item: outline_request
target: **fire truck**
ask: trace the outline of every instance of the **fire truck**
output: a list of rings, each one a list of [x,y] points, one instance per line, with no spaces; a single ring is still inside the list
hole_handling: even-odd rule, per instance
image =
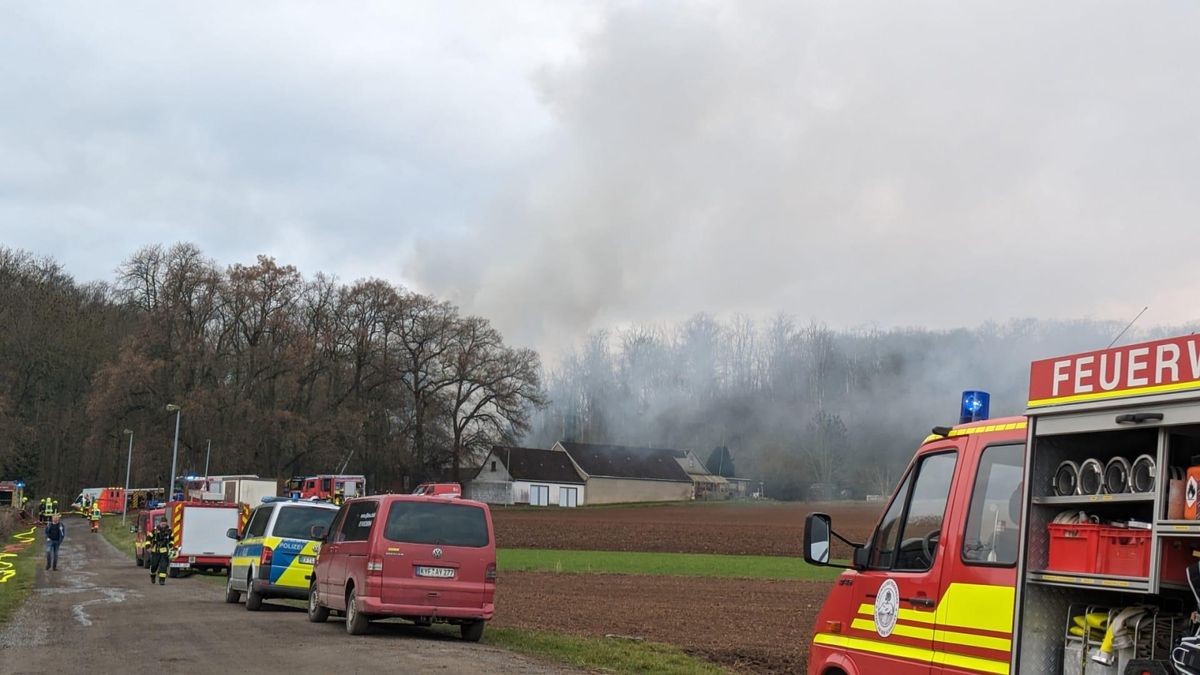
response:
[[[13,508],[20,509],[24,508],[24,489],[25,485],[23,481],[0,481],[0,508]]]
[[[193,570],[209,571],[228,570],[235,543],[225,535],[229,529],[244,530],[250,508],[245,504],[219,502],[173,501],[166,506],[165,511],[172,533],[172,548],[168,574],[172,577],[178,576],[181,572]]]
[[[344,498],[348,499],[352,497],[366,495],[366,481],[364,475],[318,475],[301,479],[292,478],[288,483],[289,496],[302,499],[332,500],[340,489]]]
[[[861,544],[841,537],[827,514],[810,513],[805,525],[804,554],[809,564],[845,567],[815,619],[808,666],[810,675],[950,673],[1012,673],[1115,674],[1200,673],[1200,629],[1196,614],[1200,600],[1200,342],[1200,336],[1186,336],[1036,361],[1032,364],[1025,416],[987,420],[988,398],[984,392],[965,392],[959,425],[934,428],[916,452],[870,538]]]

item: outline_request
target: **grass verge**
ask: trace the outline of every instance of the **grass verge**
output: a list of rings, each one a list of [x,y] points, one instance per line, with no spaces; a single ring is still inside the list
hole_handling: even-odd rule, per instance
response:
[[[30,593],[35,583],[37,566],[42,559],[43,548],[38,527],[20,529],[0,544],[0,626],[6,622]]]
[[[127,519],[126,525],[122,526],[120,516],[103,516],[101,524],[100,533],[116,548],[133,560],[135,555],[134,543],[136,535],[129,529],[136,521],[136,514]],[[222,585],[226,584],[226,573],[195,572],[185,576],[193,576],[214,583]],[[87,527],[86,521],[82,527]]]
[[[720,674],[728,672],[713,664],[691,657],[675,646],[651,642],[576,636],[551,632],[489,627],[483,637],[486,643],[512,651],[555,660],[581,668],[619,673],[645,673],[659,675]]]
[[[809,565],[799,558],[776,556],[763,556],[704,554],[559,550],[539,549],[500,549],[497,553],[499,568],[503,571],[543,571],[569,573],[605,573],[662,576],[687,576],[816,581],[835,579],[842,570]]]

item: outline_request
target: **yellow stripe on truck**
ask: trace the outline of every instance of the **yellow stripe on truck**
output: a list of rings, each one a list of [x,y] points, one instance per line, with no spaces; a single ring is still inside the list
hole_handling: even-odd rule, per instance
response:
[[[825,633],[818,633],[813,640],[815,644],[889,656],[927,664],[937,664],[956,668],[1000,675],[1007,675],[1009,671],[1009,662],[967,656],[906,645],[894,644],[883,641]]]
[[[943,436],[936,434],[931,434],[926,437],[922,444],[946,438],[964,436],[973,434],[1017,430],[1027,428],[1027,422],[1016,422],[1004,424],[990,425],[972,427],[952,429],[947,436]]]
[[[952,583],[939,601],[935,621],[938,626],[961,627],[1011,634],[1013,627],[1013,607],[1015,596],[1015,588],[1011,586]]]
[[[936,641],[944,643],[1007,652],[1011,651],[1012,641],[1009,639],[945,630],[940,627],[934,629],[897,623],[892,634],[915,639]],[[852,628],[877,633],[875,622],[870,619],[857,618],[851,623]]]

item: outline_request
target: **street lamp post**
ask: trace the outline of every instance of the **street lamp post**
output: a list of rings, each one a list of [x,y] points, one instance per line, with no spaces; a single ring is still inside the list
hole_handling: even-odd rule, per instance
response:
[[[211,455],[211,439],[207,439],[207,447],[205,469],[204,473],[207,480],[209,473],[209,462]]]
[[[129,436],[128,452],[127,457],[127,469],[122,515],[122,526],[126,524],[127,511],[129,496],[132,451],[134,431],[130,429],[124,429],[123,433]]]
[[[172,457],[171,474],[170,472],[166,498],[168,502],[172,499],[174,492],[174,484],[176,472],[181,410],[180,406],[173,404],[168,404],[165,409],[169,412],[176,412],[176,421]]]

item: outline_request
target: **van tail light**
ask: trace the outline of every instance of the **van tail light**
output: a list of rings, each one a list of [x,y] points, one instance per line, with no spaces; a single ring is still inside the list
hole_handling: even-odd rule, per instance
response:
[[[273,549],[267,546],[263,546],[260,556],[260,567],[267,567],[272,564],[273,554]]]
[[[377,555],[373,555],[368,558],[366,571],[370,574],[382,575],[383,569],[383,560],[382,556]]]
[[[485,573],[485,581],[489,583],[495,583],[497,579],[497,567],[495,563],[489,563],[486,568]]]

